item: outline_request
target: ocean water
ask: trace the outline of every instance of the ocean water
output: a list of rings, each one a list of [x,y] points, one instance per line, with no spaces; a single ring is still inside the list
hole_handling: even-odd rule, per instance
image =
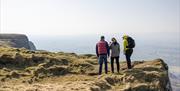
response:
[[[169,74],[171,83],[173,90],[174,91],[180,91],[180,44],[180,36],[177,34],[162,34],[161,36],[157,35],[154,35],[148,34],[146,35],[141,35],[135,36],[137,35],[131,36],[135,39],[136,45],[132,57],[131,57],[133,61],[151,60],[159,58],[163,59],[168,65],[169,67]],[[60,51],[67,52],[81,54],[95,54],[95,48],[96,44],[99,40],[99,35],[84,35],[80,36],[29,36],[29,38],[35,45],[39,50],[46,50],[54,52],[62,52]],[[117,38],[117,39],[120,44],[121,50],[120,57],[120,61],[124,61],[125,60],[125,56],[123,55],[122,44],[122,40],[121,36],[117,35],[106,35],[106,41],[109,42],[110,42],[112,36]]]

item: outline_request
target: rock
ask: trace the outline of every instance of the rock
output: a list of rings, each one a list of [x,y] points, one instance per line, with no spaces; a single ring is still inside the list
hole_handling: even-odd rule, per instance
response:
[[[104,90],[111,89],[110,83],[109,85],[107,82],[103,81],[98,81],[94,83],[96,84],[95,85],[99,87],[100,89],[100,91]]]
[[[90,72],[88,71],[93,71],[94,69],[93,65],[89,63],[84,60],[80,59],[82,60],[77,60],[70,64],[70,68],[72,72],[84,74]]]
[[[99,87],[95,86],[94,87],[90,87],[90,90],[93,91],[101,91]]]
[[[9,75],[6,75],[6,78],[19,78],[21,75],[16,71],[11,71]]]
[[[180,91],[180,77],[179,79],[180,76],[180,75],[179,75],[176,73],[177,74],[169,73],[169,78],[170,76],[171,83],[173,90],[174,91]],[[169,87],[169,86],[168,85],[168,87]]]
[[[29,41],[30,50],[36,50],[36,48],[33,42],[31,41]]]
[[[50,74],[57,76],[60,75],[64,75],[68,73],[68,70],[66,66],[53,66],[51,68],[50,66],[47,70],[51,73]]]

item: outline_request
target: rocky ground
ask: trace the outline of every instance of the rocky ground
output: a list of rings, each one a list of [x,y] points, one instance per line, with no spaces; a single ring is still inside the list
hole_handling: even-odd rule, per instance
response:
[[[133,70],[127,70],[125,61],[120,63],[121,71],[120,73],[115,73],[113,74],[110,72],[106,75],[106,74],[99,76],[97,72],[98,72],[98,64],[96,56],[90,54],[82,55],[77,55],[74,53],[66,53],[60,52],[56,53],[44,51],[32,51],[24,49],[1,47],[0,50],[0,91],[171,91],[170,81],[168,75],[168,66],[160,59],[145,61],[137,61],[133,62]]]

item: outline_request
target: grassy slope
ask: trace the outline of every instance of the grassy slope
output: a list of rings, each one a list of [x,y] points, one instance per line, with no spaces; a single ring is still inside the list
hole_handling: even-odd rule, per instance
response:
[[[57,91],[55,90],[62,91],[104,91],[108,90],[123,91],[165,91],[169,88],[166,88],[167,84],[169,84],[168,72],[168,68],[166,64],[160,59],[149,61],[139,61],[133,62],[133,66],[134,66],[132,70],[126,70],[126,62],[121,62],[121,72],[119,73],[112,74],[109,72],[107,75],[105,74],[98,76],[98,64],[96,56],[88,54],[86,55],[77,55],[73,53],[62,53],[64,52],[55,53],[43,51],[30,51],[25,49],[9,48],[0,48],[0,86],[0,90],[15,90],[19,91],[30,90],[34,91],[38,90],[43,91]],[[110,71],[110,67],[109,70]]]

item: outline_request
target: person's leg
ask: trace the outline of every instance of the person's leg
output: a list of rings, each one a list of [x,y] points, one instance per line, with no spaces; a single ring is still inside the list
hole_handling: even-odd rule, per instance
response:
[[[130,49],[129,52],[129,62],[130,68],[129,69],[133,68],[132,67],[131,62],[131,56],[133,52],[133,49]]]
[[[111,57],[111,70],[113,74],[114,72],[114,57]]]
[[[131,49],[130,48],[129,53],[130,58],[133,52],[133,49]]]
[[[130,54],[129,50],[127,50],[126,53],[126,58],[128,69],[131,69],[131,65]]]
[[[105,70],[106,75],[108,72],[108,68],[107,59],[107,55],[105,55],[104,58]]]
[[[128,53],[128,60],[127,61],[128,65],[128,69],[131,69],[131,64],[130,55]]]
[[[128,69],[131,69],[131,63],[130,54],[128,54]]]
[[[99,57],[99,62],[98,60],[99,64],[99,75],[103,74],[102,73],[103,60],[101,54]]]
[[[127,65],[127,66],[129,69],[128,60],[127,50],[125,54]]]
[[[120,68],[119,65],[120,67],[119,62],[119,57],[116,57],[117,70],[118,74],[119,72]]]

